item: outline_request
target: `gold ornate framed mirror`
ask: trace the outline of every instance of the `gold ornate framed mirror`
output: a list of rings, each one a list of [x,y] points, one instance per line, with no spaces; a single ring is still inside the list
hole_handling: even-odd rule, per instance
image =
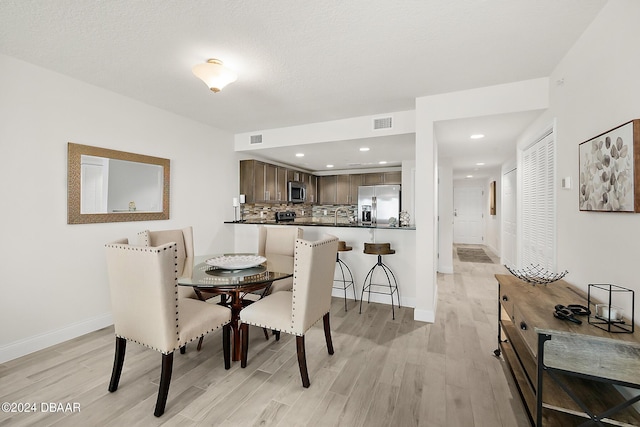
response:
[[[68,147],[68,224],[78,224],[135,221],[162,220],[169,220],[170,192],[170,160],[161,158],[91,146],[77,144],[69,142]]]

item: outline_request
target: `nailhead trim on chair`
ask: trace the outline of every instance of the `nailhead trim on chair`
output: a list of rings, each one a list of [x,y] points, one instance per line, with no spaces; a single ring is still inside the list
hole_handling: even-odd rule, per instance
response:
[[[310,247],[316,247],[332,243],[338,240],[337,238],[321,241],[311,242],[301,239],[296,239],[296,242],[294,254],[294,260],[297,259],[298,251],[298,245],[304,245]],[[295,292],[293,292],[292,299],[292,316],[291,327],[293,328],[296,307],[295,306],[296,302],[295,297],[296,299]],[[297,273],[297,261],[294,265],[294,276],[293,281],[295,290],[295,285]],[[315,324],[321,318],[319,318],[311,324]],[[293,334],[295,333],[283,331],[285,332]],[[299,335],[302,336],[303,334]]]
[[[242,323],[263,328],[271,329],[272,330],[298,336],[305,336],[304,332],[302,333],[298,333],[293,331],[293,320],[295,316],[295,291],[292,295],[292,317],[291,328],[290,330],[273,328],[271,325],[264,325],[259,323],[242,321]],[[332,243],[339,239],[335,238],[318,242],[309,243],[309,242],[301,239],[297,239],[294,254],[294,259],[297,259],[298,249],[298,244],[302,244],[310,247],[314,247]],[[294,286],[293,284],[295,290],[295,286],[297,271],[297,263],[294,263]],[[325,312],[322,316],[317,319],[310,325],[313,325],[319,321],[326,314]]]
[[[174,347],[171,351],[166,352],[159,349],[118,334],[116,334],[116,337],[125,339],[164,354],[169,354],[192,341],[198,340],[207,334],[222,327],[227,323],[223,323],[194,338],[182,344],[181,345],[178,337],[178,345]],[[129,245],[119,244],[106,244],[105,247],[110,248],[123,248],[129,250],[140,251],[154,253],[160,253],[160,250],[153,247],[145,246],[147,247],[134,247]],[[176,335],[179,336],[179,313],[178,298],[177,269],[176,267],[174,280],[176,319]],[[173,248],[175,254],[175,259],[177,259],[177,244],[162,248],[165,250]]]
[[[144,230],[140,232],[138,232],[138,236],[142,236],[145,240],[144,243],[147,247],[150,245],[149,240],[149,230]]]

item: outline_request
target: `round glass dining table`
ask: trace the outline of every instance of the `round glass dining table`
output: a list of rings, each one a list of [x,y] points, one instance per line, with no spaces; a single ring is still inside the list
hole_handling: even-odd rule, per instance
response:
[[[265,294],[274,281],[292,277],[292,273],[286,273],[269,270],[270,264],[269,260],[260,265],[248,268],[236,269],[221,268],[210,265],[204,261],[218,257],[222,255],[197,256],[191,260],[187,258],[181,275],[178,279],[178,285],[192,287],[198,298],[204,301],[214,295],[221,295],[221,304],[229,307],[232,313],[231,326],[233,333],[232,360],[237,361],[241,359],[241,341],[239,325],[239,314],[243,307],[253,301],[245,298],[247,294],[262,291],[258,296]],[[224,256],[244,256],[253,254],[224,254]],[[197,347],[200,348],[202,340]]]

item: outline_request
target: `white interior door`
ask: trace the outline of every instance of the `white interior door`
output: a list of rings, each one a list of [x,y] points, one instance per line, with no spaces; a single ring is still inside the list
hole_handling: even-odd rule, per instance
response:
[[[517,239],[516,235],[517,229],[517,174],[515,169],[503,175],[502,184],[503,193],[502,198],[502,218],[503,226],[502,263],[511,266],[517,266]]]
[[[465,244],[483,244],[483,189],[479,187],[454,187],[454,243]]]

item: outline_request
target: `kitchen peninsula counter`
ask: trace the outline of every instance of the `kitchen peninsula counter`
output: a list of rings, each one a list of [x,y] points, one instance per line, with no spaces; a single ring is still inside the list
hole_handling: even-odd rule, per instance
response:
[[[386,225],[376,225],[376,226],[351,223],[340,223],[336,224],[316,222],[302,222],[292,221],[277,222],[273,220],[268,220],[266,221],[225,221],[224,224],[236,224],[241,225],[245,224],[250,225],[266,225],[289,226],[300,226],[325,227],[348,228],[371,229],[400,230],[416,230],[415,226],[403,227],[390,227]]]
[[[347,263],[353,272],[358,301],[366,274],[377,261],[377,256],[364,254],[364,243],[390,243],[392,249],[396,250],[396,254],[384,256],[384,263],[390,267],[397,279],[401,306],[406,307],[415,307],[416,283],[416,265],[417,261],[416,248],[415,227],[364,226],[356,224],[340,223],[336,225],[316,222],[277,222],[273,220],[255,221],[224,222],[233,227],[234,245],[235,252],[248,253],[257,253],[258,239],[258,226],[264,226],[268,227],[295,226],[300,227],[303,231],[303,238],[307,240],[316,240],[322,238],[324,234],[331,234],[346,242],[347,246],[353,247],[352,251],[338,253],[341,259]],[[391,301],[390,296],[371,293],[371,301],[389,305]],[[353,293],[348,293],[349,305],[349,310],[358,309],[358,305],[353,304]],[[333,297],[344,298],[344,290],[333,289]],[[374,283],[386,283],[386,277],[374,277]]]

